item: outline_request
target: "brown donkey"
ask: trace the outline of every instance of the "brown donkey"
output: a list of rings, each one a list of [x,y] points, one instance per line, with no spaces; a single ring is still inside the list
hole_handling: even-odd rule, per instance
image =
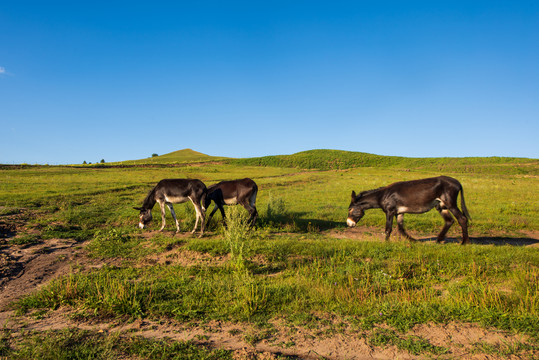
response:
[[[200,236],[203,236],[205,221],[205,202],[207,194],[207,189],[205,185],[202,181],[195,179],[163,179],[149,192],[144,201],[142,207],[134,207],[134,209],[140,211],[139,218],[139,226],[142,230],[152,219],[151,210],[154,206],[156,202],[160,204],[162,223],[160,230],[161,232],[165,226],[165,205],[168,206],[176,224],[177,232],[180,232],[179,223],[173,208],[173,204],[183,203],[189,201],[194,205],[196,212],[196,219],[195,226],[190,233],[195,233],[200,218],[201,224]]]
[[[403,223],[404,213],[424,213],[435,207],[446,222],[437,238],[437,242],[443,241],[454,220],[451,214],[456,218],[462,229],[462,244],[469,244],[468,227],[468,222],[471,218],[465,204],[462,185],[456,179],[445,176],[436,177],[418,180],[399,182],[377,189],[361,192],[358,196],[352,191],[351,201],[348,212],[347,225],[352,228],[363,217],[365,209],[380,208],[386,213],[386,225],[385,232],[387,241],[390,237],[392,231],[393,217],[397,218],[398,229],[401,234],[411,240],[415,240],[405,232]],[[459,191],[461,195],[461,206],[463,211],[461,212],[457,205]]]
[[[256,207],[256,197],[258,192],[258,188],[255,182],[249,178],[227,181],[223,181],[213,185],[208,188],[208,194],[205,203],[205,207],[208,208],[213,200],[215,204],[215,206],[208,219],[208,224],[215,212],[219,209],[221,213],[225,227],[226,227],[226,222],[224,210],[224,205],[235,205],[240,204],[249,212],[250,216],[249,222],[252,227],[255,224],[258,214]]]

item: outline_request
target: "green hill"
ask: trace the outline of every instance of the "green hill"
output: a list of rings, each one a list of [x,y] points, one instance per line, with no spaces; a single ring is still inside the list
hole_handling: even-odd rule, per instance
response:
[[[289,155],[279,155],[237,159],[207,155],[190,149],[183,149],[162,155],[138,160],[123,161],[115,164],[126,165],[167,165],[197,163],[220,161],[233,165],[242,166],[262,166],[322,170],[339,170],[366,167],[393,168],[403,170],[425,171],[445,173],[474,173],[497,174],[517,174],[539,176],[539,159],[504,157],[466,157],[460,158],[450,157],[416,158],[393,156],[387,156],[358,152],[322,149],[304,151]]]
[[[466,173],[495,173],[518,174],[539,175],[539,160],[535,159],[504,157],[475,157],[453,158],[448,157],[438,158],[413,158],[377,155],[365,153],[335,150],[312,150],[295,153],[291,155],[281,155],[228,160],[229,163],[248,166],[259,166],[290,167],[304,169],[333,170],[366,167],[374,167],[406,169]]]
[[[158,156],[137,160],[124,161],[119,164],[132,165],[157,164],[177,164],[194,163],[215,161],[219,161],[227,158],[224,157],[216,157],[208,155],[195,151],[191,149],[184,149]]]

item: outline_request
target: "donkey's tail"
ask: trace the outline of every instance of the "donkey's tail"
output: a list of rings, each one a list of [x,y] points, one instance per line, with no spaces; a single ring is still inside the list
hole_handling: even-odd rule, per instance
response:
[[[464,191],[462,185],[460,190],[461,200],[461,206],[464,214],[469,221],[471,221],[472,220],[465,203],[464,196]]]
[[[252,207],[256,207],[256,199],[258,191],[258,188],[256,184],[255,183],[254,190],[251,195],[249,200],[250,204]]]
[[[200,199],[200,203],[201,207],[202,208],[204,212],[208,209],[205,208],[206,200],[206,199],[208,195],[208,190],[205,188],[204,187],[202,195]]]

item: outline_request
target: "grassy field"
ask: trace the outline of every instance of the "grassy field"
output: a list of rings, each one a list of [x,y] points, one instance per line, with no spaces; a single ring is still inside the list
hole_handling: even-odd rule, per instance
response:
[[[425,324],[470,324],[524,337],[509,346],[475,343],[472,351],[499,357],[539,355],[539,218],[539,161],[531,159],[486,158],[444,159],[413,159],[374,156],[368,154],[318,150],[286,156],[251,159],[222,159],[205,162],[181,158],[186,152],[163,158],[161,163],[177,165],[120,167],[106,166],[62,167],[45,166],[5,167],[0,170],[0,220],[20,216],[25,223],[4,237],[2,248],[32,246],[56,239],[72,239],[84,246],[84,256],[110,264],[95,269],[80,265],[13,304],[18,316],[69,307],[79,318],[94,321],[111,319],[164,321],[168,319],[198,327],[213,321],[253,326],[241,336],[250,344],[273,341],[277,335],[276,320],[289,330],[323,328],[320,338],[360,332],[371,347],[393,347],[411,356],[455,356],[455,350],[435,344],[424,337],[408,335],[411,330]],[[162,178],[199,178],[208,185],[218,181],[251,176],[259,186],[259,226],[254,232],[245,228],[243,208],[226,207],[231,216],[229,229],[223,229],[218,213],[203,238],[174,234],[172,218],[167,212],[168,231],[157,233],[158,223],[153,222],[150,231],[136,228],[137,212],[131,206],[139,206],[147,192]],[[405,216],[406,228],[421,241],[409,243],[394,235],[390,243],[383,240],[385,217],[381,210],[368,210],[355,231],[346,229],[345,222],[351,191],[367,190],[398,181],[440,175],[454,176],[463,184],[467,206],[473,219],[470,228],[471,246],[459,246],[460,228],[454,224],[446,244],[433,243],[444,222],[437,212]],[[0,356],[15,358],[38,358],[37,353],[48,354],[40,358],[70,358],[70,343],[81,343],[87,358],[127,357],[140,358],[232,358],[232,352],[185,342],[141,339],[137,337],[66,329],[62,331],[39,332],[18,340],[6,329],[0,337]],[[183,232],[194,226],[194,210],[190,204],[175,205]],[[171,352],[191,355],[173,357],[162,355]],[[190,160],[198,163],[187,167]],[[157,156],[152,164],[160,164]]]

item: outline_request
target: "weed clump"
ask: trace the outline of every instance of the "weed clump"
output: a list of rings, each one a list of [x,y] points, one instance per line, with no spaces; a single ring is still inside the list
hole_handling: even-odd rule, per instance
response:
[[[253,245],[254,237],[251,231],[247,215],[246,213],[241,211],[236,207],[232,207],[227,217],[227,227],[224,232],[224,237],[227,245],[230,251],[231,261],[233,268],[238,271],[244,271],[246,268],[246,262],[253,252]]]
[[[261,281],[254,276],[249,268],[249,258],[255,253],[255,236],[252,227],[250,226],[248,214],[236,207],[232,208],[227,217],[227,227],[224,233],[225,240],[230,250],[231,262],[230,262],[232,270],[236,279],[236,289],[238,296],[235,301],[235,305],[243,316],[249,319],[255,314],[265,308],[267,302],[266,287]]]

